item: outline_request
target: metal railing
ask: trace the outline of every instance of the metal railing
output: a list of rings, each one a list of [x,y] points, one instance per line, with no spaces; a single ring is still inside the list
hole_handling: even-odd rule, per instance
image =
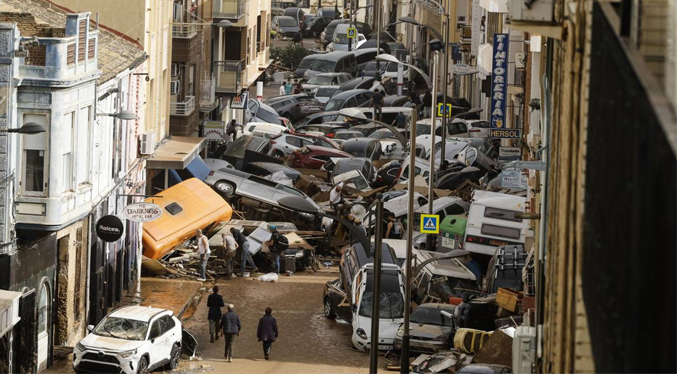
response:
[[[213,18],[234,18],[236,19],[242,17],[244,14],[244,0],[213,0]]]
[[[241,88],[242,80],[242,71],[244,64],[244,60],[229,60],[225,61],[216,61],[214,65],[216,73],[216,92],[237,92]]]
[[[215,78],[210,78],[208,79],[202,79],[200,85],[200,97],[199,106],[201,110],[211,110],[213,105],[215,101]]]
[[[184,101],[180,102],[170,102],[170,115],[187,116],[193,113],[195,109],[195,96],[186,96]]]
[[[199,30],[197,23],[187,22],[189,23],[183,22],[174,22],[172,25],[172,37],[188,38],[193,36],[197,34]]]

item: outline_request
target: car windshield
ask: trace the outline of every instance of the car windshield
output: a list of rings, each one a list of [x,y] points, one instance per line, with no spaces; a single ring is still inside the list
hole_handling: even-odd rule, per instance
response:
[[[338,33],[334,38],[334,43],[339,44],[348,44],[349,39],[346,33]]]
[[[279,25],[283,27],[292,27],[297,26],[297,23],[295,19],[290,17],[291,18],[279,18],[278,21],[279,21]]]
[[[325,107],[325,111],[330,111],[342,109],[341,108],[344,102],[344,100],[340,99],[332,99],[327,102]]]
[[[477,291],[478,287],[476,282],[471,280],[448,277],[448,279],[444,282],[438,283],[441,289],[443,294],[450,297],[462,297],[465,292],[470,291]],[[413,319],[413,313],[412,316]]]
[[[452,322],[450,318],[444,316],[440,313],[441,309],[436,308],[424,307],[418,307],[411,315],[410,321],[413,323],[417,323],[429,325],[446,326],[452,327]],[[451,309],[446,311],[452,313]]]
[[[323,97],[331,97],[338,89],[338,87],[334,87],[336,88],[321,88],[317,90],[316,96]]]
[[[376,131],[369,135],[370,138],[379,139],[388,139],[395,138],[395,134],[391,131]]]
[[[338,132],[336,133],[335,134],[335,138],[345,140],[349,139],[354,138],[360,137],[361,134],[353,132]]]
[[[428,124],[422,124],[418,123],[417,125],[416,123],[416,134],[417,136],[430,134],[430,129],[432,127]]]
[[[308,80],[307,84],[322,85],[330,85],[333,78],[332,76],[314,76]]]
[[[310,68],[310,69],[314,71],[327,72],[332,72],[334,69],[336,62],[334,61],[320,59],[316,59],[311,63]]]
[[[368,61],[364,66],[362,70],[371,71],[376,71],[377,62],[375,61]]]
[[[302,59],[298,66],[300,68],[307,68],[311,65],[314,60],[315,59],[305,58],[303,59]]]
[[[386,71],[391,72],[397,72],[398,70],[398,65],[400,64],[394,63],[389,63],[386,68]],[[403,71],[406,70],[406,66],[404,66],[403,69]]]
[[[404,309],[404,301],[401,293],[381,293],[379,311],[379,315],[380,319],[389,319],[402,318]],[[372,316],[372,291],[365,291],[362,298],[359,312],[360,316],[368,317]]]
[[[148,322],[115,317],[105,317],[96,327],[93,331],[93,333],[99,336],[130,340],[145,340],[146,335],[148,328]]]
[[[263,122],[275,124],[281,124],[279,117],[277,113],[272,113],[262,108],[256,113],[256,117],[260,119],[262,123]]]

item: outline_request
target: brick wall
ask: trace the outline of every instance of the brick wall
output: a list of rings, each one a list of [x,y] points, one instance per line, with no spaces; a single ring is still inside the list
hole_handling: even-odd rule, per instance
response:
[[[52,27],[46,24],[38,24],[32,14],[28,13],[18,13],[2,12],[0,15],[0,22],[16,23],[18,28],[23,36],[52,37],[53,35]]]

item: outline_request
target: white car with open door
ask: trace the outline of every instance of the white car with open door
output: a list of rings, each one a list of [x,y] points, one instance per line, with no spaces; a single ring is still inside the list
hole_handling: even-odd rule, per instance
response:
[[[110,372],[130,374],[135,373],[146,373],[163,365],[168,370],[174,370],[178,365],[182,351],[182,328],[181,323],[170,310],[138,306],[128,306],[116,310],[102,319],[96,327],[88,326],[90,333],[77,344],[73,352],[73,362],[74,370],[78,373],[103,373]]]

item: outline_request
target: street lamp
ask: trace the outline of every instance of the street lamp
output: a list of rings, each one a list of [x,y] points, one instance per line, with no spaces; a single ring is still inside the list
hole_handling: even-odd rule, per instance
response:
[[[134,120],[138,119],[138,118],[134,112],[123,110],[122,111],[115,113],[96,113],[96,116],[106,116],[111,117],[122,120]]]
[[[389,62],[401,64],[409,68],[414,70],[421,75],[424,79],[429,89],[432,85],[430,79],[427,74],[422,71],[422,70],[415,66],[401,61],[394,56],[389,54],[380,54],[376,56],[376,60],[379,61]],[[411,75],[410,80],[411,82]]]
[[[0,133],[17,133],[21,134],[32,135],[46,132],[43,126],[39,124],[32,122],[27,122],[21,128],[16,128],[0,129]]]

